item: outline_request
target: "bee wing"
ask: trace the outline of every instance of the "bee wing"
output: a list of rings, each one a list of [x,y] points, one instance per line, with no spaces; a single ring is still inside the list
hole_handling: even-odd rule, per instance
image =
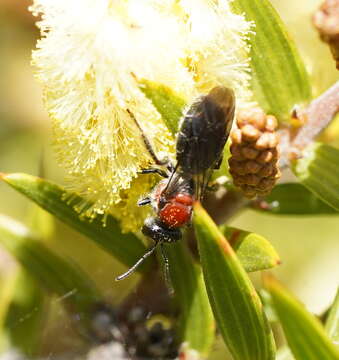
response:
[[[191,177],[187,177],[180,173],[179,168],[179,164],[177,164],[177,165],[170,177],[167,184],[165,189],[163,190],[162,194],[165,198],[169,199],[173,198],[176,194],[183,192],[190,194],[194,193],[193,192],[193,181]]]
[[[191,176],[195,182],[194,190],[196,199],[201,199],[207,185],[212,172],[218,163],[221,157],[232,126],[234,116],[235,104],[235,98],[233,90],[225,87],[214,87],[208,95],[204,96],[191,106],[184,118],[178,135],[176,147],[176,156],[180,170],[187,176]]]

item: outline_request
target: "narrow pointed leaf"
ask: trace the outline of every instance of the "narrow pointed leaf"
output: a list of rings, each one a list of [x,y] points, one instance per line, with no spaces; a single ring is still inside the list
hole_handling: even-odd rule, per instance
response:
[[[276,266],[280,264],[280,259],[278,254],[268,240],[258,234],[223,225],[219,229],[224,235],[235,252],[241,264],[247,272],[253,272],[268,269]]]
[[[49,249],[30,232],[30,230],[20,223],[4,215],[0,215],[0,245],[6,249],[44,289],[58,295],[64,299],[64,302],[77,312],[86,312],[92,309],[93,305],[102,299],[94,284],[90,280],[86,274],[70,261],[60,257],[54,253]]]
[[[206,357],[212,346],[215,336],[215,323],[212,311],[208,299],[201,268],[194,260],[183,243],[178,243],[165,247],[167,252],[170,264],[170,274],[175,292],[175,296],[179,304],[181,316],[179,323],[180,342],[187,343],[187,348],[197,350],[201,356]]]
[[[339,287],[334,301],[332,305],[325,324],[325,329],[328,335],[335,345],[339,348]]]
[[[311,85],[303,62],[292,39],[290,38],[284,25],[278,14],[268,0],[234,0],[232,4],[235,10],[239,13],[244,13],[247,20],[255,22],[254,33],[250,37],[251,52],[252,86],[256,101],[263,107],[265,111],[276,116],[281,120],[287,120],[292,109],[295,104],[301,104],[311,99]]]
[[[55,231],[55,220],[53,216],[45,210],[36,204],[32,202],[26,218],[25,222],[29,228],[33,231],[37,233],[45,240],[50,240],[53,235]]]
[[[270,195],[265,198],[265,206],[261,206],[260,204],[254,204],[253,208],[256,210],[263,211],[269,214],[286,215],[326,215],[339,214],[339,211],[337,211],[322,201],[303,185],[298,183],[285,183],[275,186]]]
[[[183,109],[186,104],[185,100],[181,98],[176,94],[169,88],[161,84],[159,84],[146,80],[140,81],[140,88],[146,96],[146,97],[150,99],[155,107],[161,115],[166,125],[173,135],[174,137],[177,132],[179,120],[181,119]]]
[[[307,311],[303,305],[297,300],[272,277],[266,277],[265,282],[266,287],[271,294],[274,306],[281,323],[289,346],[296,360],[339,360],[339,353],[335,348],[328,337],[320,321]]]
[[[277,352],[276,360],[294,360],[293,354],[292,354],[290,350],[287,346],[283,346],[285,347],[280,348]]]
[[[195,206],[194,219],[194,224],[198,242],[203,272],[210,303],[219,328],[224,340],[235,360],[270,360],[275,358],[275,347],[272,333],[265,315],[259,298],[248,276],[231,247],[223,235],[198,202]]]
[[[18,349],[22,353],[29,357],[36,356],[40,348],[46,316],[47,306],[47,297],[46,293],[40,285],[21,265],[17,270],[13,279],[13,287],[10,304],[6,315],[4,331],[6,332],[10,348]],[[45,241],[51,237],[54,232],[54,220],[53,216],[32,202],[29,207],[27,219],[28,227],[37,234]]]
[[[10,343],[8,334],[5,327],[6,320],[6,316],[11,303],[12,295],[14,291],[15,287],[15,281],[16,275],[12,273],[0,278],[0,290],[1,288],[0,295],[0,354],[6,351],[10,347]]]
[[[265,313],[270,323],[277,323],[279,320],[277,316],[274,308],[272,302],[272,298],[270,294],[266,289],[262,288],[261,288],[259,292],[261,300],[263,304]]]
[[[107,216],[106,224],[104,227],[101,219],[97,218],[92,220],[84,219],[80,219],[79,214],[74,208],[73,204],[81,202],[81,198],[72,193],[72,202],[63,200],[71,195],[63,188],[49,181],[30,175],[18,173],[13,174],[3,174],[2,179],[16,190],[20,192],[65,223],[86,236],[92,240],[123,263],[129,267],[133,265],[140,256],[145,252],[146,248],[140,240],[131,233],[126,234],[122,234],[118,222],[111,216]],[[147,264],[150,265],[151,259],[148,259],[145,264],[139,267],[137,271],[143,271],[147,269]]]
[[[337,211],[339,211],[339,150],[333,147],[319,143],[315,143],[308,147],[303,152],[302,157],[293,163],[293,170],[296,175],[304,186],[306,187],[319,198]]]

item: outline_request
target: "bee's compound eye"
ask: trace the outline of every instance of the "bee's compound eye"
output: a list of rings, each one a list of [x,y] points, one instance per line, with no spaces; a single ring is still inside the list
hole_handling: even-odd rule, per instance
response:
[[[169,228],[158,219],[154,218],[147,218],[142,229],[142,233],[146,236],[151,238],[156,242],[176,242],[182,238],[182,234],[180,229],[174,228]]]

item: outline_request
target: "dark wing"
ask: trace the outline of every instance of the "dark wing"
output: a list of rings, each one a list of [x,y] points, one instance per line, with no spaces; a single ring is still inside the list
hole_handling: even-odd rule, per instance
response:
[[[191,177],[182,176],[182,175],[179,171],[179,167],[177,166],[172,173],[168,180],[167,186],[165,188],[162,193],[162,196],[166,199],[170,199],[174,197],[179,193],[183,193],[182,192],[193,195],[193,191],[194,183]]]
[[[235,98],[233,90],[225,87],[215,87],[210,91],[208,95],[202,97],[190,107],[182,122],[177,139],[176,150],[176,154],[179,170],[184,176],[191,177],[195,183],[195,193],[196,199],[200,199],[208,183],[211,173],[220,160],[233,122],[235,106]]]

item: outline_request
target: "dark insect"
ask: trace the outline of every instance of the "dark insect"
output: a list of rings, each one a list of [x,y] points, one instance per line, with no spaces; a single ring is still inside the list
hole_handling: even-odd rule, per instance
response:
[[[224,147],[228,138],[234,117],[235,99],[233,91],[225,87],[215,87],[206,95],[199,98],[189,109],[181,121],[176,143],[176,158],[177,162],[175,166],[169,161],[158,159],[149,141],[132,113],[129,114],[134,120],[141,132],[146,147],[154,161],[155,165],[142,171],[143,174],[156,173],[164,178],[153,190],[151,194],[138,202],[139,206],[151,204],[156,213],[155,217],[147,218],[142,229],[142,233],[154,240],[154,245],[126,272],[115,279],[122,280],[128,276],[149,256],[153,253],[157,246],[161,246],[166,268],[168,270],[168,261],[162,244],[176,242],[182,238],[181,228],[191,222],[193,202],[197,200],[201,200],[209,181],[212,171],[220,167]]]

